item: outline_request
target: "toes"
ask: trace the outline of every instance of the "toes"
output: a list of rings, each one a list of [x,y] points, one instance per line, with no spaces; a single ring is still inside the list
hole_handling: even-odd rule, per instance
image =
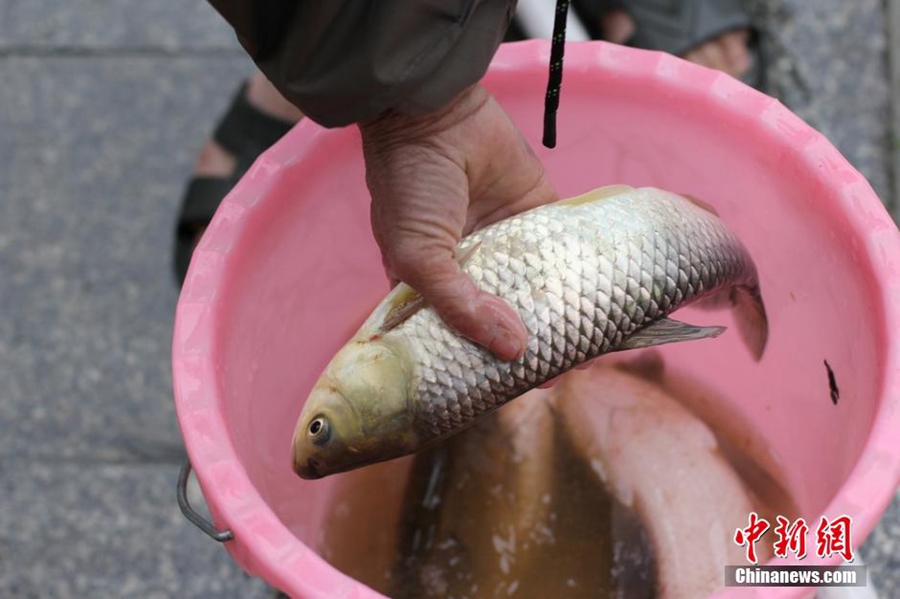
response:
[[[719,44],[713,41],[702,44],[697,50],[703,65],[715,69],[725,71],[727,66],[727,61],[724,53]]]
[[[688,61],[696,64],[700,64],[705,66],[701,59],[700,55],[696,49],[694,49],[682,55],[682,59],[683,58]]]
[[[746,73],[750,66],[751,59],[747,45],[749,38],[749,33],[746,29],[728,33],[706,42],[686,53],[683,57],[688,60],[697,64],[722,71],[736,77],[741,77]]]
[[[729,73],[735,77],[739,77],[745,74],[750,67],[750,63],[751,59],[747,44],[750,36],[746,30],[743,30],[723,35],[719,39],[729,65]]]
[[[636,29],[635,22],[625,10],[613,10],[605,15],[602,19],[602,29],[607,41],[619,44],[625,44],[634,34]]]
[[[213,140],[209,140],[200,151],[196,160],[194,170],[194,174],[200,176],[223,177],[228,176],[234,171],[236,164],[236,158],[226,151]]]

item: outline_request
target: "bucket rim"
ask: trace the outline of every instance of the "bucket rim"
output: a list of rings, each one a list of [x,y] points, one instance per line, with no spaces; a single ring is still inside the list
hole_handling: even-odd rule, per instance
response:
[[[357,136],[352,127],[328,131],[305,118],[258,160],[225,198],[194,253],[176,309],[172,346],[173,386],[177,415],[185,445],[216,525],[234,531],[235,539],[225,544],[232,556],[248,571],[293,596],[315,599],[338,596],[375,598],[383,596],[334,568],[290,532],[255,489],[235,450],[219,405],[222,390],[217,372],[217,354],[213,351],[218,311],[223,303],[216,294],[225,282],[231,250],[282,175],[283,170],[308,157],[315,143],[294,143],[299,139],[312,142],[325,135]],[[704,95],[732,122],[752,120],[801,164],[835,192],[822,201],[834,203],[829,208],[846,218],[848,227],[857,237],[871,277],[878,281],[881,361],[880,400],[869,437],[852,471],[824,513],[854,515],[854,547],[867,537],[892,499],[900,479],[900,343],[886,334],[900,329],[900,232],[867,181],[822,134],[816,131],[778,101],[728,76],[666,54],[595,41],[566,44],[566,77],[575,77],[598,69],[640,79],[679,94]],[[532,40],[501,45],[483,82],[488,89],[524,72],[545,78],[550,52],[549,40]],[[805,589],[742,589],[740,597],[799,597]],[[735,589],[726,589],[715,597],[736,597]]]

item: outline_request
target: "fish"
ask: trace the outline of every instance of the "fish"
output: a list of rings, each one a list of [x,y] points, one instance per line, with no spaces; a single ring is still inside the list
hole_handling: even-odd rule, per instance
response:
[[[658,385],[616,366],[600,364],[588,370],[569,372],[551,391],[554,411],[581,459],[588,461],[614,497],[636,514],[648,536],[656,561],[657,596],[661,599],[694,599],[711,595],[722,588],[724,566],[747,564],[744,550],[733,541],[734,531],[746,525],[749,514],[761,508],[736,471],[724,456],[711,429]],[[758,557],[762,562],[771,557],[770,544],[763,542],[756,545]]]
[[[313,479],[413,453],[450,437],[515,398],[592,359],[611,352],[717,337],[725,327],[693,326],[668,318],[674,310],[700,300],[732,306],[738,330],[754,359],[760,359],[766,345],[768,326],[756,268],[748,250],[713,211],[697,200],[655,188],[635,188],[619,185],[604,188],[517,214],[470,234],[457,247],[461,267],[481,289],[505,300],[521,317],[529,338],[520,358],[504,362],[448,327],[413,288],[401,283],[380,303],[349,342],[337,352],[310,393],[298,419],[292,442],[292,467],[301,478]]]
[[[401,536],[407,542],[402,545],[394,579],[397,586],[390,591],[390,597],[508,597],[530,586],[530,575],[544,571],[549,554],[559,551],[553,534],[552,503],[555,479],[553,423],[544,390],[533,390],[527,401],[515,402],[477,422],[445,443],[416,454],[404,509],[409,521]],[[604,547],[603,538],[596,542],[598,552]]]

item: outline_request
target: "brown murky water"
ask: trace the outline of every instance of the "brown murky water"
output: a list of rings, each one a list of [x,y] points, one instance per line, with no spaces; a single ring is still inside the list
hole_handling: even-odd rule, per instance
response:
[[[578,457],[567,438],[550,419],[550,441],[543,437],[545,457],[527,449],[524,455],[486,435],[504,426],[495,421],[474,429],[417,458],[405,500],[406,509],[400,536],[402,540],[390,595],[399,599],[535,597],[626,597],[637,599],[654,597],[652,555],[638,522],[612,500],[586,462]],[[483,452],[484,443],[494,444],[493,451]],[[617,588],[631,592],[616,593]],[[623,577],[624,573],[639,575]]]
[[[597,464],[565,427],[547,390],[511,404],[446,442],[411,458],[380,464],[343,475],[324,528],[320,551],[334,566],[394,599],[469,599],[569,597],[575,599],[649,599],[679,596],[666,581],[657,581],[658,565],[652,538],[637,511],[623,505],[608,491]],[[730,414],[712,414],[723,419],[719,448],[742,478],[755,507],[765,514],[795,514],[789,498],[771,474],[771,464],[747,451],[762,452],[750,435],[736,427]],[[709,391],[646,360],[629,371],[654,385],[691,410],[705,410],[716,401]]]

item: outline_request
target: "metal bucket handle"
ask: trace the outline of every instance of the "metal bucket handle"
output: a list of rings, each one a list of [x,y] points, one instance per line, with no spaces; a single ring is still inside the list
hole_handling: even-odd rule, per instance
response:
[[[217,542],[223,543],[234,539],[234,533],[230,530],[220,531],[209,521],[191,507],[188,500],[187,493],[187,485],[192,466],[189,460],[186,460],[182,467],[178,478],[177,487],[177,499],[178,505],[185,517],[202,531]]]

